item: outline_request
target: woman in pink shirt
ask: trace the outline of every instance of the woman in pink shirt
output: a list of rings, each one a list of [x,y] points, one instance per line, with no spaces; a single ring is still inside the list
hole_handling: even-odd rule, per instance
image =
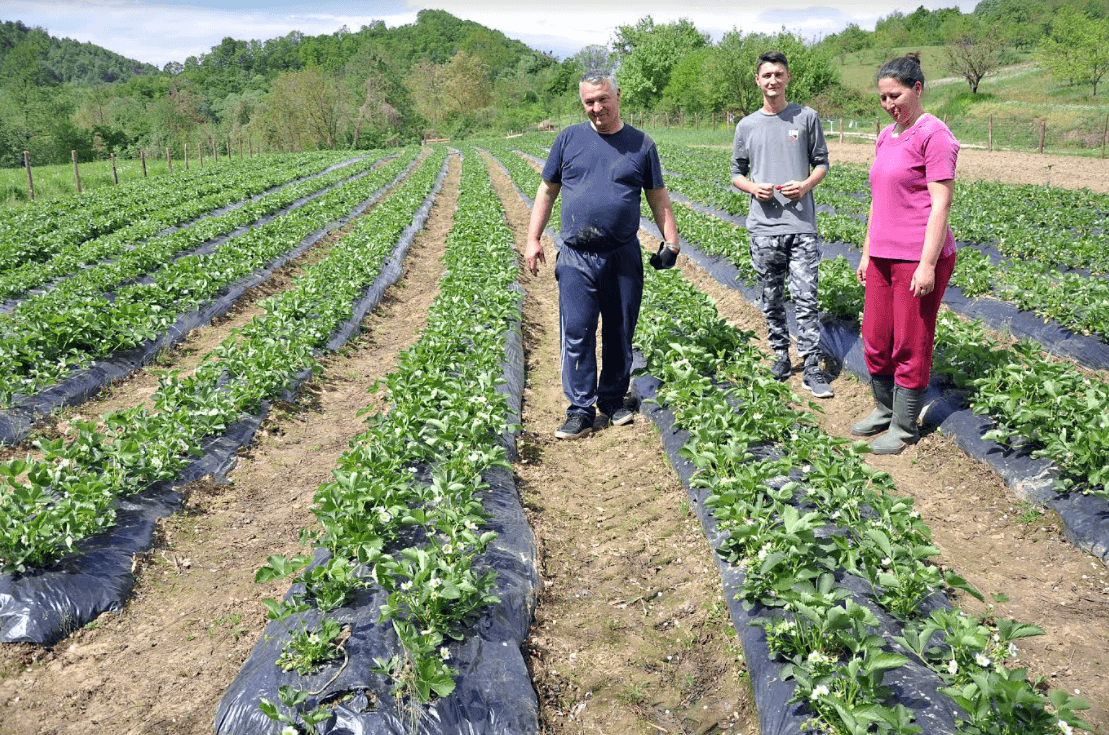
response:
[[[864,354],[877,407],[867,418],[852,427],[853,434],[865,436],[886,432],[870,444],[876,454],[895,454],[919,438],[917,425],[930,375],[937,313],[956,260],[955,242],[948,223],[953,194],[958,142],[943,122],[924,111],[921,101],[925,82],[917,53],[887,61],[876,75],[880,102],[893,121],[878,137],[874,164],[871,169],[872,204],[857,279],[866,288],[862,329]]]

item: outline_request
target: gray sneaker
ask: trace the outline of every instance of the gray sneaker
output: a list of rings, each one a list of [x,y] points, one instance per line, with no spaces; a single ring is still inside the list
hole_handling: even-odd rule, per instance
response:
[[[834,393],[818,363],[815,359],[807,362],[804,369],[803,382],[803,386],[813,394],[817,398],[830,398],[834,396]]]
[[[788,350],[776,352],[774,361],[771,367],[771,372],[774,378],[780,381],[788,380],[792,371],[792,367]]]

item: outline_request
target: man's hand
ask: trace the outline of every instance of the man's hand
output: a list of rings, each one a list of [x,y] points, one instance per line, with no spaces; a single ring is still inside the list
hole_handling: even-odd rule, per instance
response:
[[[649,257],[649,262],[652,267],[657,270],[670,269],[675,265],[680,248],[679,244],[671,244],[664,241],[660,243],[658,251]]]
[[[543,248],[539,238],[529,239],[525,248],[525,264],[528,271],[535,277],[538,273],[538,265],[540,262],[545,264],[545,257]]]

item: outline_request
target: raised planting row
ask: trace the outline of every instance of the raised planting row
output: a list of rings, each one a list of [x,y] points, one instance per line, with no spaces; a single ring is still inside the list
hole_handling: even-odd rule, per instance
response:
[[[1048,457],[1057,467],[1054,481],[1036,489],[1023,482],[1027,477],[1007,477],[1037,501],[1055,507],[1057,499],[1050,488],[1060,492],[1075,490],[1109,498],[1109,476],[1102,459],[1109,454],[1109,385],[1069,364],[1045,359],[1040,345],[1026,341],[1010,347],[990,338],[979,323],[968,324],[953,318],[943,318],[938,329],[935,372],[940,386],[953,386],[964,392],[950,400],[957,403],[965,399],[976,413],[988,414],[999,425],[985,436],[1010,447],[1019,446],[1033,457]],[[682,237],[705,252],[726,259],[735,269],[726,277],[716,274],[723,284],[733,287],[745,285],[745,296],[758,298],[752,287],[756,278],[748,256],[749,238],[746,230],[723,219],[688,207],[675,206],[675,214]],[[842,256],[821,262],[819,300],[821,311],[856,324],[850,331],[857,337],[857,324],[861,317],[864,291],[855,279],[854,265]],[[1104,559],[1109,559],[1109,540],[1101,529],[1078,517],[1072,517],[1069,526],[1080,525],[1084,530],[1069,532],[1073,541]],[[965,248],[960,253],[960,261],[976,251]],[[1108,283],[1088,278],[1090,286]],[[1099,512],[1096,502],[1089,510]]]
[[[0,563],[7,574],[0,576],[0,640],[48,643],[123,601],[101,599],[99,586],[108,586],[125,597],[130,587],[130,555],[123,554],[124,569],[101,569],[100,559],[81,567],[88,550],[132,541],[107,532],[84,543],[80,540],[112,526],[117,512],[129,512],[132,500],[120,500],[153,486],[164,495],[172,490],[167,486],[191,465],[190,456],[206,451],[209,441],[251,415],[259,417],[268,402],[311,374],[317,349],[334,348],[356,330],[366,310],[378,301],[385,286],[400,276],[398,263],[381,275],[388,256],[399,259],[424,218],[444,170],[444,152],[432,156],[387,199],[359,221],[353,233],[296,281],[292,289],[263,303],[268,313],[252,321],[211,352],[190,376],[165,375],[151,400],[152,410],[141,406],[105,415],[103,428],[90,422],[72,422],[62,438],[35,442],[43,457],[0,464],[8,483],[0,492]],[[82,608],[64,598],[71,589],[91,599]],[[128,576],[127,584],[116,584],[119,576]]]
[[[636,380],[636,387],[662,408],[652,413],[717,553],[734,621],[743,640],[764,735],[813,731],[835,733],[1016,733],[1052,735],[1090,727],[1076,713],[1088,705],[1060,690],[1040,697],[1022,670],[1005,667],[1021,638],[1042,633],[1036,626],[966,613],[950,606],[948,596],[957,589],[979,596],[962,578],[929,562],[939,551],[930,543],[930,532],[909,499],[897,497],[890,476],[870,468],[862,459],[867,445],[828,437],[818,430],[786,385],[772,379],[750,333],[739,332],[720,319],[709,300],[675,273],[650,274],[637,343],[653,378]]]
[[[28,262],[43,262],[54,256],[60,249],[102,236],[146,218],[161,219],[164,210],[185,207],[176,222],[167,222],[163,227],[190,219],[188,203],[192,200],[214,195],[226,205],[244,196],[264,190],[250,187],[259,170],[285,171],[268,186],[291,180],[300,175],[317,172],[327,166],[349,158],[349,154],[331,152],[298,154],[293,160],[300,166],[300,172],[289,168],[290,158],[285,156],[265,156],[244,164],[199,169],[169,177],[160,177],[64,198],[0,211],[0,273]],[[248,188],[237,195],[233,192],[245,183]],[[230,189],[232,199],[218,194]]]
[[[988,294],[1083,335],[1093,335],[1103,343],[1109,343],[1109,279],[1089,275],[1109,273],[1109,231],[1106,227],[1109,196],[1045,187],[1017,186],[978,181],[970,182],[956,181],[955,203],[950,220],[957,239],[976,245],[962,250],[952,281],[970,297]],[[849,243],[859,248],[863,242],[869,205],[866,170],[852,166],[833,166],[826,180],[813,192],[822,212],[817,225],[824,241]],[[726,161],[710,161],[702,155],[687,155],[677,146],[666,147],[666,165],[680,174],[667,179],[668,186],[701,203],[709,204],[731,214],[746,214],[749,199],[728,188]]]
[[[909,500],[894,496],[890,476],[870,469],[861,459],[867,445],[830,438],[819,431],[787,387],[772,378],[750,332],[741,332],[724,323],[706,297],[673,272],[646,271],[648,280],[636,343],[646,358],[648,375],[632,382],[639,397],[661,407],[649,410],[713,545],[756,696],[763,735],[788,735],[811,731],[835,733],[1067,733],[1087,725],[1076,715],[1086,704],[1061,692],[1039,697],[1020,669],[1009,671],[1002,662],[1016,654],[1015,640],[1042,632],[1034,626],[971,616],[950,607],[944,594],[959,589],[974,593],[963,579],[928,563],[938,552],[930,543],[930,533]]]
[[[954,209],[951,216],[952,226],[960,240],[996,245],[1004,256],[1018,260],[1033,259],[1067,269],[1081,269],[1098,273],[1109,273],[1109,232],[1106,228],[1106,218],[1109,213],[1109,195],[1047,186],[1019,185],[957,179]],[[712,151],[689,149],[674,145],[661,145],[660,152],[669,170],[677,175],[673,183],[679,190],[693,181],[716,188],[711,201],[689,193],[690,198],[698,199],[733,214],[747,214],[748,199],[729,188],[730,170],[729,152],[720,148]],[[814,192],[817,203],[833,207],[837,214],[866,216],[869,208],[869,181],[866,167],[833,162],[828,176]],[[844,240],[861,245],[861,238]]]
[[[1021,495],[1058,511],[1071,541],[1109,564],[1109,493],[1103,459],[1109,451],[1109,388],[1103,380],[1066,362],[1046,358],[1038,344],[1026,341],[1010,346],[991,337],[979,322],[968,323],[947,312],[940,315],[929,407],[922,418],[926,426],[951,434],[969,454],[990,465]],[[858,327],[864,292],[854,279],[854,266],[843,257],[821,263],[819,301],[825,315],[820,346],[833,360],[861,377],[866,378]],[[723,285],[740,290],[751,302],[759,299],[747,257],[736,250],[735,240],[745,232],[714,217],[679,206],[675,208],[683,238],[694,245],[687,252]]]
[[[87,240],[61,245],[45,259],[27,261],[0,274],[0,299],[7,301],[6,307],[14,306],[13,300],[105,260],[120,257],[148,238],[170,234],[177,229],[190,228],[209,232],[208,237],[227,232],[287,206],[301,196],[327,185],[305,183],[304,179],[316,178],[335,167],[306,175],[303,162],[294,157],[284,166],[275,165],[247,172],[241,170],[229,171],[220,190],[208,195],[183,189],[183,202],[169,203],[161,210],[137,213],[137,219],[106,234]],[[344,162],[345,176],[353,175],[376,161],[378,156],[363,156]],[[226,225],[212,233],[213,222],[206,222],[199,229],[196,222],[214,217],[233,224],[229,229]],[[332,184],[344,177],[339,174],[330,178]],[[300,186],[289,186],[300,181]]]
[[[329,481],[317,488],[314,510],[320,527],[303,532],[316,552],[291,558],[272,556],[258,574],[259,582],[289,576],[295,583],[283,601],[265,601],[271,623],[217,709],[216,733],[450,733],[538,733],[538,706],[521,654],[538,585],[533,539],[521,512],[510,466],[522,392],[521,294],[515,284],[518,269],[510,231],[479,154],[464,157],[461,189],[453,229],[447,237],[444,276],[419,341],[400,358],[400,367],[383,379],[391,409],[368,418],[369,429],[352,441]]]
[[[24,301],[11,314],[0,315],[0,404],[11,404],[18,395],[37,393],[93,360],[155,339],[182,314],[189,312],[215,298],[223,289],[286,252],[308,234],[345,215],[377,189],[394,178],[416,153],[405,155],[360,177],[341,171],[299,185],[283,195],[297,198],[296,206],[286,206],[283,214],[257,227],[250,226],[257,216],[246,208],[176,233],[148,240],[113,261],[89,269],[62,282],[49,292]],[[183,249],[194,248],[191,255],[176,257]],[[299,202],[313,191],[319,194]]]

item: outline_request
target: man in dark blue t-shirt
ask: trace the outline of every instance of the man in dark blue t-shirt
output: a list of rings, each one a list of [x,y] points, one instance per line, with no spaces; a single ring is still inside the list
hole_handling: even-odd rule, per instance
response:
[[[641,192],[645,195],[669,250],[669,263],[679,249],[677,229],[655,144],[646,134],[623,123],[619,115],[620,90],[610,74],[589,71],[580,82],[580,94],[589,122],[565,128],[556,138],[544,168],[531,215],[525,255],[526,268],[535,276],[546,257],[540,240],[556,199],[561,191],[561,235],[564,245],[556,259],[555,276],[559,286],[562,384],[569,405],[566,422],[556,432],[557,438],[578,438],[591,432],[598,409],[615,425],[629,424],[634,416],[623,404],[630,382],[633,338],[643,291],[643,260],[638,238]],[[602,365],[598,380],[595,339],[598,316],[602,321]]]

